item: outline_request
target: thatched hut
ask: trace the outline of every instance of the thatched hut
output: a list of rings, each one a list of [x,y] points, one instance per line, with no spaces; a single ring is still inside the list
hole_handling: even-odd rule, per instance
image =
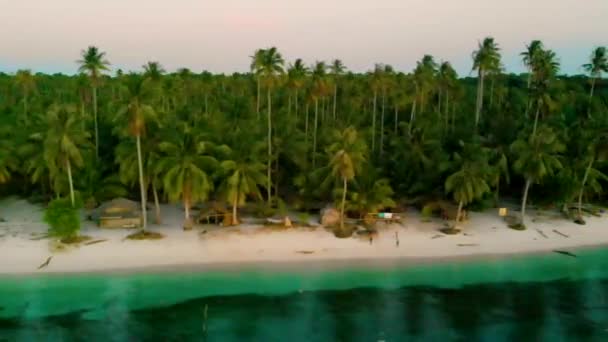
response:
[[[139,203],[123,198],[118,198],[103,204],[95,210],[93,217],[98,223],[101,228],[132,228],[141,227],[142,223],[141,211]]]

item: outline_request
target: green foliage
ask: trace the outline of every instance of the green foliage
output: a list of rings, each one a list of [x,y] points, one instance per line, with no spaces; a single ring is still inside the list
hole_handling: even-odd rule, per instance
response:
[[[80,216],[78,207],[73,207],[69,198],[59,198],[51,201],[45,211],[43,219],[49,226],[49,235],[63,239],[72,239],[79,235],[80,227]]]

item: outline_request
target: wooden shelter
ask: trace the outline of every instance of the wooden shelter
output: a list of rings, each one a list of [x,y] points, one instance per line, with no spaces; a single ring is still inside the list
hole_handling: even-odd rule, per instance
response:
[[[140,207],[139,203],[123,198],[118,198],[105,203],[96,209],[96,213],[98,224],[101,228],[134,228],[141,227],[142,221]]]
[[[233,224],[232,216],[232,212],[224,205],[220,203],[216,202],[210,202],[202,208],[200,208],[199,213],[197,220],[196,220],[198,224],[219,224],[223,226],[229,226]]]

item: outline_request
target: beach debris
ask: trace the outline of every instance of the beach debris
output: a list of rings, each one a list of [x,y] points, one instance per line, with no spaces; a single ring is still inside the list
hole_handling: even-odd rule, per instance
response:
[[[395,232],[395,239],[396,247],[399,247],[399,239],[398,232]]]
[[[50,235],[48,234],[41,234],[43,235],[33,237],[28,240],[36,241],[50,238]]]
[[[296,251],[296,253],[301,254],[314,254],[314,251],[303,250],[301,251]]]
[[[578,256],[570,252],[561,250],[553,250],[553,252],[564,255],[572,257],[576,257]]]
[[[444,237],[444,235],[438,234],[436,236],[435,234],[432,238],[431,236],[431,239],[435,239]]]
[[[48,266],[50,263],[53,257],[54,256],[49,256],[44,263],[41,264],[37,269],[39,270]]]
[[[95,240],[84,243],[84,245],[92,245],[108,241],[107,239],[98,239],[100,240]]]
[[[340,221],[340,215],[339,211],[334,208],[330,206],[328,206],[321,210],[320,215],[321,213],[321,225],[326,226],[330,226],[337,225]]]
[[[472,237],[474,235],[467,233],[463,233],[464,236]]]
[[[540,234],[540,235],[546,239],[548,239],[548,237],[542,230],[538,229],[535,230]]]
[[[479,246],[479,244],[469,243],[471,244],[457,244],[457,246],[462,247],[470,247]]]
[[[555,229],[553,229],[553,232],[565,238],[569,238],[569,236]]]

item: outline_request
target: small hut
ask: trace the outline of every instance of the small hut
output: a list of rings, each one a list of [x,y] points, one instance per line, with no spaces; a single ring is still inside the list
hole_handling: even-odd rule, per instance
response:
[[[220,224],[224,226],[231,226],[233,223],[232,216],[232,212],[224,205],[218,202],[209,202],[200,208],[197,223],[202,224]]]
[[[118,198],[105,203],[96,209],[95,218],[101,228],[134,228],[141,227],[142,221],[140,207],[139,203],[123,198]]]

